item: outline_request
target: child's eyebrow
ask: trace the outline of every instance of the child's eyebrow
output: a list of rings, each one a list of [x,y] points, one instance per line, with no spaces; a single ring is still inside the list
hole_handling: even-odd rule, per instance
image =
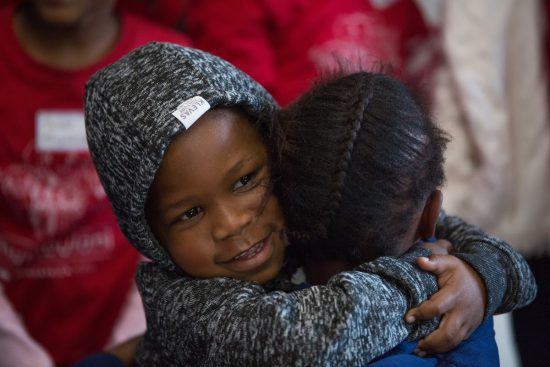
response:
[[[168,212],[175,211],[175,210],[187,205],[192,202],[197,200],[196,197],[192,196],[188,196],[181,199],[166,206],[163,211]]]
[[[239,161],[235,164],[226,172],[224,176],[226,179],[236,175],[243,167],[246,163],[254,159],[254,154],[251,154]]]

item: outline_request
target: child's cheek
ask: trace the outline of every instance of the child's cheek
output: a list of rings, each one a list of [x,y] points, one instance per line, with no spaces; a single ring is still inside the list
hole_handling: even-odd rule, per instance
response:
[[[180,267],[183,271],[192,276],[197,277],[209,277],[216,276],[215,261],[216,255],[212,241],[210,241],[202,234],[200,230],[196,230],[190,229],[183,234],[181,233],[170,238],[170,243],[168,247],[169,253],[174,263]]]

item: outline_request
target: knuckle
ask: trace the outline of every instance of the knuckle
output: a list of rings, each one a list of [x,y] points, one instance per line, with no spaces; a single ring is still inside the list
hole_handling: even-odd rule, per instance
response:
[[[445,308],[443,303],[441,301],[434,306],[435,311],[437,315],[441,315],[445,312]]]
[[[442,247],[443,247],[447,250],[449,251],[452,250],[453,246],[451,242],[447,240],[442,240]]]
[[[429,257],[430,261],[435,269],[439,269],[441,267],[440,260],[440,256],[444,256],[443,255],[435,254],[432,253]]]
[[[442,304],[442,306],[445,310],[445,312],[452,310],[458,305],[460,299],[458,293],[458,291],[454,290],[450,292]]]
[[[447,240],[442,239],[437,241],[436,242],[437,248],[438,246],[441,252],[442,250],[442,253],[447,254],[452,251],[452,243]]]
[[[436,260],[438,265],[440,269],[449,269],[457,265],[452,261],[455,259],[459,260],[458,259],[451,255],[443,254],[436,254],[438,255],[433,255],[438,260]]]

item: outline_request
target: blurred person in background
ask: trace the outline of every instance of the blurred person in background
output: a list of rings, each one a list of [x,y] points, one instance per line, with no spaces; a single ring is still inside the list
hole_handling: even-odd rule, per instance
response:
[[[453,137],[453,142],[449,145],[446,168],[448,173],[447,196],[447,208],[514,244],[529,261],[539,286],[539,294],[531,306],[513,314],[516,336],[523,367],[546,365],[550,359],[548,344],[550,337],[550,204],[550,132],[547,67],[544,49],[543,2],[536,0],[467,0],[459,2],[447,1],[442,13],[442,44],[446,62],[438,69],[434,84],[434,114],[441,124]]]
[[[136,47],[154,40],[188,44],[184,36],[134,16],[114,13],[114,0],[24,0],[3,2],[0,8],[0,191],[0,366],[66,366],[86,355],[144,332],[145,324],[141,303],[132,279],[139,256],[122,235],[97,177],[87,149],[82,108],[85,81],[97,70],[109,64]]]
[[[119,0],[119,7],[146,15],[163,24],[183,30],[192,38],[195,47],[211,52],[230,61],[265,86],[283,106],[305,92],[318,75],[329,70],[339,70],[342,62],[353,68],[362,69],[376,68],[380,64],[391,64],[393,74],[413,84],[425,81],[439,56],[434,37],[438,33],[425,19],[430,7],[423,7],[413,0],[208,0],[199,1],[187,0],[177,2],[172,0]]]
[[[543,51],[544,20],[548,20],[548,0],[468,0],[462,1],[422,0],[208,0],[175,2],[167,0],[125,0],[122,5],[140,11],[148,9],[150,16],[169,25],[185,29],[194,41],[194,45],[227,59],[259,81],[284,105],[305,91],[314,78],[341,63],[367,68],[390,64],[394,75],[413,85],[418,83],[430,86],[432,93],[429,97],[434,116],[452,136],[446,167],[448,174],[445,205],[449,212],[459,215],[514,244],[528,258],[538,280],[539,294],[535,303],[514,315],[517,338],[524,366],[537,366],[550,359],[550,350],[543,345],[550,337],[550,317],[547,312],[550,305],[550,130],[548,111],[548,79],[545,75],[550,47]],[[174,14],[180,14],[181,21],[175,20]]]
[[[306,90],[317,76],[328,71],[339,70],[341,66],[357,69],[376,69],[382,64],[391,66],[393,75],[414,84],[425,80],[439,55],[433,41],[435,32],[423,16],[424,9],[413,0],[379,1],[359,0],[238,0],[231,1],[208,0],[195,2],[186,12],[186,28],[193,39],[195,46],[212,52],[231,61],[238,67],[243,69],[267,88],[283,106],[292,101]],[[232,21],[221,21],[225,18]]]

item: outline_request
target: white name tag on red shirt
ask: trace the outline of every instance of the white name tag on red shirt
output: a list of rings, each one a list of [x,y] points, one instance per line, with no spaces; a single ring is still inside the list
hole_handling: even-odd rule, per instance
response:
[[[38,152],[68,152],[87,151],[88,149],[85,130],[84,115],[81,110],[40,110],[36,112],[35,120],[36,124],[35,137],[35,147]]]

